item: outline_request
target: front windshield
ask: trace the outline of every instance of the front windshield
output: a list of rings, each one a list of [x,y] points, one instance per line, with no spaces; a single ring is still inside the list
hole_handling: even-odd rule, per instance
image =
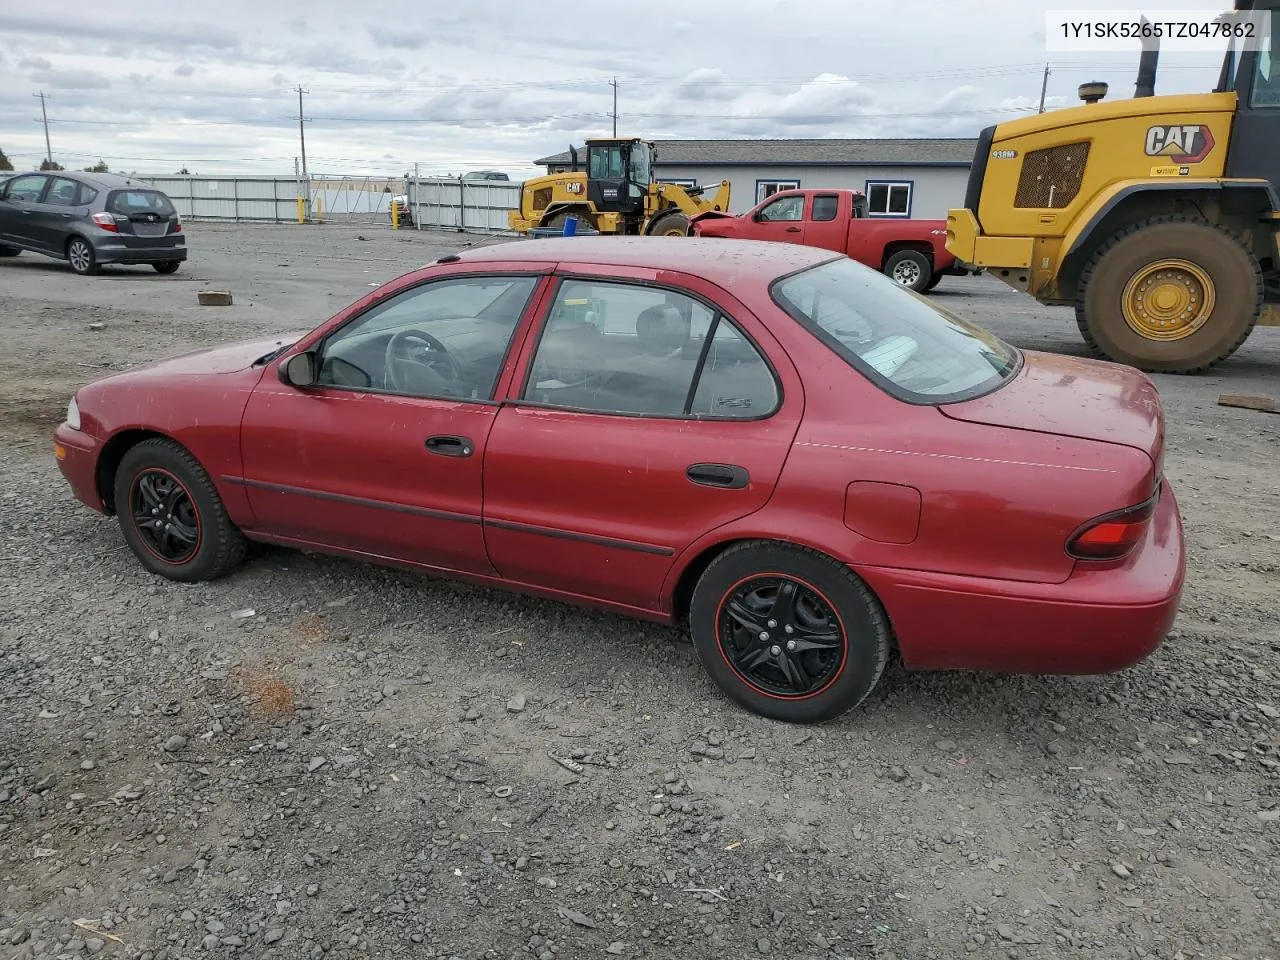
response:
[[[892,395],[908,402],[934,404],[968,399],[994,389],[1016,373],[1020,358],[1016,350],[990,333],[941,308],[931,300],[905,288],[880,273],[844,256],[775,282],[772,292],[776,303],[856,369]]]
[[[1250,106],[1273,106],[1280,105],[1280,81],[1272,59],[1273,39],[1280,24],[1280,10],[1272,10],[1270,17],[1270,23],[1267,35],[1260,41],[1257,55],[1250,101]]]

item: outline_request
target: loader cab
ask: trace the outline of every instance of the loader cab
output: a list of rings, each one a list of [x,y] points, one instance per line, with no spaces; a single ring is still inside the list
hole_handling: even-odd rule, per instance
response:
[[[1276,37],[1280,32],[1280,0],[1259,0],[1254,3],[1237,3],[1236,10],[1253,10],[1256,21],[1267,26],[1265,34],[1246,45],[1234,42],[1225,55],[1218,90],[1236,92],[1238,105],[1231,132],[1224,176],[1232,178],[1265,178],[1280,193],[1280,108],[1280,65],[1276,61]]]
[[[602,139],[587,141],[587,186],[588,198],[598,211],[640,215],[644,213],[646,199],[653,176],[653,144],[639,139]]]

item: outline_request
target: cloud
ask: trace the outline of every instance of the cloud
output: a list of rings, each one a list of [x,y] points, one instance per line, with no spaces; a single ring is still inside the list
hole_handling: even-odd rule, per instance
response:
[[[45,71],[53,69],[53,65],[48,59],[41,57],[25,57],[18,62],[19,68],[29,70],[41,70]]]
[[[111,85],[110,79],[101,74],[86,70],[43,69],[33,73],[32,79],[43,86],[54,89],[83,90],[104,89]]]
[[[399,49],[418,49],[427,45],[431,42],[431,36],[425,30],[388,27],[378,24],[369,24],[367,28],[369,35],[377,46]]]

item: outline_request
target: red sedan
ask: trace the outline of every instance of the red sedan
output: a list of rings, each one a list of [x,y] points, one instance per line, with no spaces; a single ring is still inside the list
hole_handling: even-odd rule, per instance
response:
[[[147,570],[178,581],[210,580],[235,569],[249,540],[313,549],[516,589],[687,627],[706,670],[724,692],[747,709],[785,721],[822,722],[857,706],[874,687],[895,644],[907,668],[1076,674],[1118,671],[1154,652],[1177,613],[1185,569],[1181,516],[1163,468],[1164,420],[1158,394],[1148,377],[1126,366],[1019,351],[869,268],[820,248],[755,241],[582,237],[514,242],[447,257],[381,287],[307,334],[199,352],[104,379],[78,390],[56,435],[56,461],[78,499],[119,519],[124,537]]]

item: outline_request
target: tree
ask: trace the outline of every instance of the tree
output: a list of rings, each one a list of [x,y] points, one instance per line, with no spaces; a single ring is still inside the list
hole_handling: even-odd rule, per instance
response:
[[[10,171],[14,169],[13,165],[2,149],[0,149],[0,171]]]
[[[184,167],[178,171],[176,175],[185,176],[189,176],[191,175],[189,171],[186,166],[182,166]]]
[[[39,169],[43,171],[58,171],[66,169],[63,166],[52,160],[47,159],[41,162]]]
[[[84,168],[85,172],[104,173],[109,172],[109,168],[101,158],[96,165]]]

